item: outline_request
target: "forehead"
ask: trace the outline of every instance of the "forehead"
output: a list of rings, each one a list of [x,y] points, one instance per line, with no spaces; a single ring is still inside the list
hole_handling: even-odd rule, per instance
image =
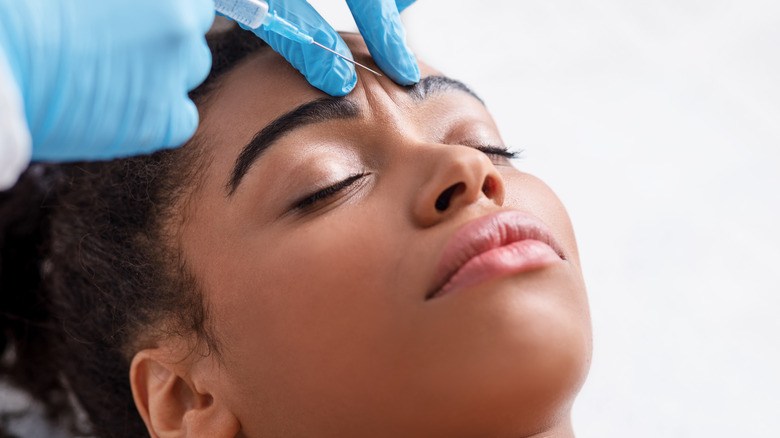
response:
[[[201,110],[204,127],[211,129],[220,129],[227,120],[237,123],[251,115],[256,128],[257,123],[269,122],[285,112],[302,104],[328,95],[308,84],[303,75],[290,65],[284,58],[269,47],[265,47],[250,55],[221,78],[217,89],[209,99],[207,107]],[[354,100],[363,100],[368,90],[378,92],[382,89],[389,94],[403,94],[403,89],[385,76],[379,77],[356,66],[358,78],[355,88],[347,97]],[[379,71],[372,59],[365,44],[360,36],[355,34],[341,34],[357,61]],[[421,62],[420,67],[422,76],[439,75],[437,71]]]

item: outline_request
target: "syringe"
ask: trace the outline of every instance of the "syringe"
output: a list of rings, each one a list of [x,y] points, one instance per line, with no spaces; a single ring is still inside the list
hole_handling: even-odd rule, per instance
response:
[[[215,0],[215,10],[220,13],[252,29],[256,29],[263,25],[267,29],[291,40],[304,44],[314,44],[340,57],[353,64],[361,67],[381,77],[381,74],[317,42],[311,37],[303,32],[291,23],[278,16],[275,11],[269,13],[269,6],[267,2],[262,0]]]

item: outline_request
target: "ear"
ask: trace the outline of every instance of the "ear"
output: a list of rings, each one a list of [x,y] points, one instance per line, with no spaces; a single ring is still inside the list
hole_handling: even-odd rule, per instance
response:
[[[130,369],[130,383],[136,407],[147,427],[151,438],[194,438],[203,437],[224,438],[233,437],[240,431],[240,423],[221,401],[205,390],[194,382],[191,375],[193,355],[184,360],[174,361],[171,353],[160,348],[142,350],[133,357]]]

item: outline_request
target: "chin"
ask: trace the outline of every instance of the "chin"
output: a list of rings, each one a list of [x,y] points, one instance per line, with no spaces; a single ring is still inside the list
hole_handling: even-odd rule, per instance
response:
[[[463,310],[471,310],[471,321],[464,314],[459,318],[462,330],[458,330],[458,335],[468,348],[462,351],[463,395],[481,406],[481,410],[497,424],[505,424],[508,431],[533,433],[567,418],[572,405],[588,374],[592,353],[592,336],[584,285],[580,276],[564,269],[557,269],[552,272],[527,273],[490,282],[463,292],[463,300]]]

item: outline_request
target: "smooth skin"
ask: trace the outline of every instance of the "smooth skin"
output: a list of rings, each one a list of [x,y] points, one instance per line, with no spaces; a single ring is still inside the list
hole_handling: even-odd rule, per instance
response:
[[[272,120],[302,104],[326,96],[312,87],[277,54],[266,49],[250,57],[223,78],[221,86],[205,107],[196,137],[209,155],[200,179],[174,230],[185,260],[204,290],[214,331],[222,343],[221,355],[189,354],[191,341],[169,338],[134,355],[130,376],[137,406],[153,437],[492,437],[571,437],[570,408],[588,372],[591,355],[591,329],[586,295],[572,226],[563,205],[542,181],[516,169],[504,158],[490,157],[475,147],[504,144],[486,107],[470,94],[453,88],[419,100],[387,78],[360,72],[356,88],[347,98],[360,105],[360,117],[312,124],[285,135],[252,166],[231,197],[225,189],[240,149]],[[505,209],[523,210],[545,222],[563,248],[567,259],[539,270],[501,278],[427,301],[442,250],[456,231],[470,220]],[[361,172],[368,174],[310,211],[291,209],[301,197]],[[358,61],[374,65],[359,35],[342,35]],[[445,211],[434,207],[440,193],[460,183]],[[421,63],[422,77],[440,74]]]

